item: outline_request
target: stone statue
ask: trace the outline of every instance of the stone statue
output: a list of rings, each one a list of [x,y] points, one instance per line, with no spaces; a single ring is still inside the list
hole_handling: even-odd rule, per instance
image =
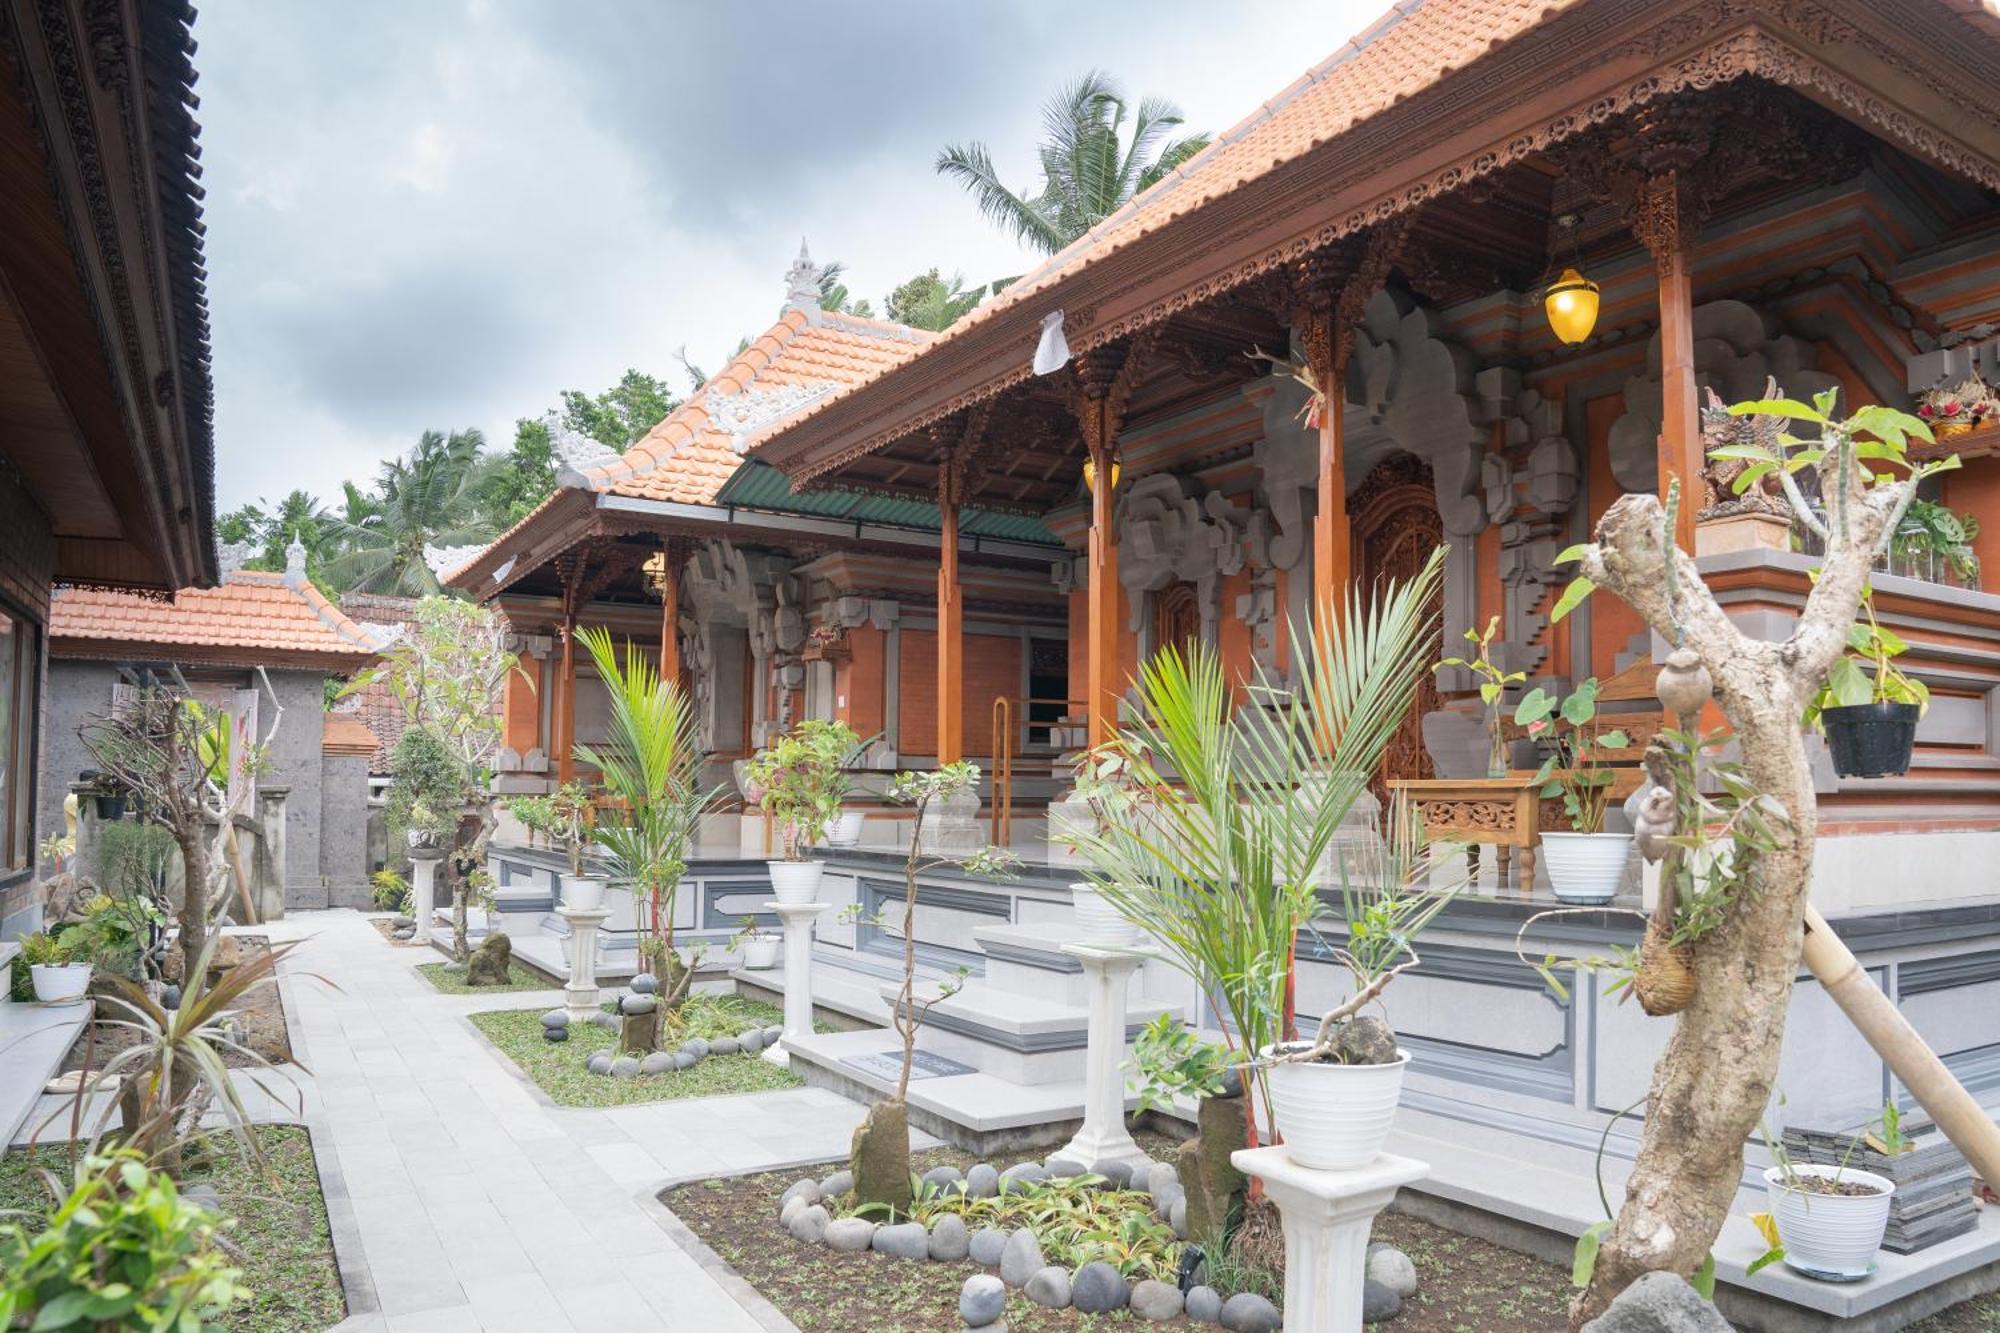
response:
[[[1746,514],[1768,514],[1789,519],[1791,513],[1776,476],[1769,473],[1739,495],[1734,483],[1751,464],[1741,459],[1712,457],[1712,450],[1732,444],[1755,444],[1777,452],[1782,419],[1772,416],[1732,416],[1713,387],[1705,389],[1706,400],[1700,414],[1703,449],[1703,504],[1697,518],[1704,520]],[[1780,394],[1775,378],[1767,379],[1765,398],[1775,398]]]

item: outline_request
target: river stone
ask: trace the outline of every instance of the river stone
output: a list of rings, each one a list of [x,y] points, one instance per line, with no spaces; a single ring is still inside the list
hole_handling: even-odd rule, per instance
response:
[[[1028,1280],[1023,1289],[1024,1295],[1035,1304],[1052,1309],[1068,1308],[1072,1299],[1072,1285],[1068,1271],[1058,1266],[1045,1266],[1034,1273]]]
[[[828,1248],[845,1253],[857,1253],[871,1249],[878,1225],[868,1219],[851,1217],[834,1220],[826,1226],[823,1239]]]
[[[587,1058],[586,1066],[587,1071],[593,1074],[606,1075],[610,1074],[612,1057],[608,1051],[597,1051]]]
[[[1168,1222],[1177,1238],[1184,1241],[1188,1239],[1187,1202],[1184,1197],[1173,1202],[1168,1214]]]
[[[1061,1157],[1051,1157],[1045,1164],[1045,1168],[1052,1179],[1063,1179],[1086,1174],[1086,1168],[1080,1163],[1072,1159]]]
[[[1598,1318],[1584,1325],[1582,1333],[1732,1333],[1732,1326],[1678,1274],[1655,1271],[1643,1275],[1626,1287]]]
[[[783,1028],[781,1024],[774,1024],[764,1028],[763,1033],[767,1045],[777,1043],[783,1035]]]
[[[1223,1305],[1222,1297],[1213,1287],[1198,1285],[1189,1290],[1185,1297],[1184,1310],[1190,1320],[1207,1323],[1219,1322]]]
[[[989,1164],[979,1163],[970,1168],[966,1176],[966,1195],[972,1199],[994,1197],[998,1191],[999,1172]]]
[[[642,1058],[640,1064],[640,1073],[647,1075],[665,1073],[675,1068],[673,1056],[667,1053],[654,1051]]]
[[[973,1234],[969,1243],[969,1256],[973,1261],[986,1267],[998,1267],[1008,1238],[1007,1233],[998,1228],[989,1226],[981,1229]]]
[[[961,1290],[959,1301],[959,1313],[967,1328],[982,1328],[992,1325],[1004,1312],[1007,1290],[1003,1282],[989,1274],[976,1274],[967,1278]]]
[[[1177,1169],[1169,1162],[1154,1162],[1146,1170],[1142,1177],[1135,1178],[1135,1187],[1143,1187],[1157,1199],[1163,1190],[1169,1186],[1179,1187],[1179,1179]],[[1143,1186],[1137,1185],[1137,1180],[1143,1180]]]
[[[1073,1306],[1081,1313],[1102,1313],[1124,1308],[1129,1302],[1131,1291],[1126,1279],[1114,1267],[1103,1261],[1093,1261],[1079,1268],[1071,1279],[1071,1297]]]
[[[1381,1019],[1370,1016],[1360,1016],[1341,1024],[1334,1038],[1334,1052],[1344,1064],[1392,1064],[1399,1056],[1394,1032]]]
[[[1383,1286],[1402,1298],[1412,1296],[1418,1288],[1418,1275],[1413,1262],[1407,1254],[1390,1245],[1378,1244],[1369,1247],[1365,1270],[1366,1278]]]
[[[751,1029],[737,1037],[741,1051],[752,1053],[760,1052],[765,1047],[765,1039],[761,1029]]]
[[[781,1203],[780,1220],[781,1226],[789,1229],[791,1223],[796,1216],[811,1204],[801,1197],[789,1195]]]
[[[1232,1333],[1277,1333],[1282,1327],[1282,1317],[1277,1309],[1268,1299],[1255,1293],[1243,1292],[1230,1297],[1223,1305],[1219,1317],[1222,1327]]]
[[[1372,1324],[1393,1319],[1400,1311],[1401,1299],[1395,1291],[1380,1282],[1364,1279],[1362,1294],[1362,1322]]]
[[[643,995],[653,995],[658,989],[658,978],[649,973],[639,973],[632,978],[629,984],[629,989],[636,994]]]
[[[853,1174],[847,1170],[839,1170],[829,1175],[817,1183],[822,1198],[831,1198],[846,1194],[853,1188]]]
[[[796,1215],[787,1229],[794,1239],[811,1244],[820,1243],[831,1220],[830,1215],[824,1207],[815,1203],[810,1205]]]
[[[1025,1228],[1020,1228],[1009,1234],[1000,1258],[999,1267],[1001,1279],[1010,1287],[1019,1288],[1046,1264],[1034,1233]]]
[[[784,1191],[781,1197],[781,1208],[795,1198],[800,1198],[807,1204],[819,1203],[822,1197],[820,1189],[816,1182],[808,1178],[797,1180]]]
[[[1183,1312],[1184,1302],[1182,1294],[1177,1287],[1154,1279],[1145,1279],[1134,1285],[1131,1291],[1130,1306],[1134,1312],[1151,1321],[1164,1322],[1177,1318]]]
[[[723,1055],[737,1053],[742,1049],[739,1039],[732,1037],[717,1038],[709,1046],[709,1055]]]
[[[697,1037],[688,1040],[681,1045],[680,1050],[692,1054],[698,1059],[704,1057],[710,1053],[711,1049],[710,1043],[705,1039]]]
[[[1015,1165],[1000,1173],[998,1180],[999,1192],[1003,1194],[1010,1192],[1013,1182],[1043,1183],[1049,1178],[1045,1168],[1038,1163],[1029,1162]]]
[[[684,1051],[674,1053],[671,1057],[672,1068],[676,1071],[684,1071],[693,1067],[699,1062],[696,1057]]]
[[[637,1017],[653,1013],[657,1008],[657,1000],[651,994],[634,994],[623,997],[620,1002],[620,1011],[623,1015]]]
[[[569,1038],[569,1030],[565,1027],[552,1027],[543,1029],[543,1036],[546,1041],[553,1043],[566,1042]]]
[[[940,1192],[963,1181],[963,1174],[954,1166],[942,1165],[923,1172],[921,1179],[922,1183]]]
[[[571,1021],[571,1017],[565,1009],[554,1009],[543,1014],[540,1021],[544,1028],[567,1028]]]
[[[1121,1161],[1100,1161],[1092,1169],[1093,1173],[1105,1178],[1113,1189],[1124,1189],[1131,1185],[1133,1177],[1133,1171],[1130,1163]]]
[[[929,1235],[922,1223],[912,1221],[904,1223],[879,1227],[874,1233],[870,1247],[878,1253],[905,1259],[928,1259]]]
[[[969,1250],[970,1232],[963,1218],[956,1214],[948,1213],[938,1218],[929,1233],[928,1254],[930,1259],[943,1262],[956,1262],[966,1258]]]
[[[221,1201],[219,1193],[213,1186],[205,1184],[197,1184],[187,1187],[181,1194],[181,1199],[200,1206],[213,1212],[219,1212],[221,1208]]]
[[[637,1058],[629,1056],[621,1056],[612,1061],[610,1073],[615,1077],[622,1079],[629,1079],[637,1076],[640,1069],[640,1062]]]
[[[1173,1211],[1178,1208],[1185,1212],[1186,1191],[1177,1183],[1171,1183],[1155,1192],[1153,1196],[1155,1212],[1164,1220],[1170,1220]]]

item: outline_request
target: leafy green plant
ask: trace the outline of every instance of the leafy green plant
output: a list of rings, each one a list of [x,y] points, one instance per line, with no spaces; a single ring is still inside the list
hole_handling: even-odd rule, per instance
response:
[[[1593,677],[1581,682],[1569,696],[1558,700],[1554,694],[1537,686],[1516,707],[1515,720],[1547,752],[1535,777],[1543,798],[1559,797],[1574,832],[1590,834],[1602,831],[1614,773],[1603,761],[1604,750],[1625,748],[1631,742],[1623,730],[1595,726],[1601,684]]]
[[[393,837],[413,832],[425,843],[439,846],[454,829],[468,794],[466,773],[460,760],[440,736],[426,727],[416,726],[406,729],[390,753],[391,780],[385,798],[389,827]]]
[[[0,1327],[41,1330],[139,1328],[196,1333],[251,1296],[223,1248],[222,1233],[232,1224],[180,1195],[169,1175],[149,1168],[140,1153],[124,1148],[84,1156],[69,1190],[45,1172],[55,1207],[37,1233],[16,1222],[0,1223]]]
[[[778,738],[748,763],[749,779],[760,789],[760,805],[778,823],[785,860],[804,861],[811,847],[820,840],[837,813],[850,784],[845,768],[862,742],[843,721],[806,720]]]
[[[1460,669],[1470,672],[1476,678],[1481,701],[1488,711],[1489,747],[1489,776],[1504,777],[1508,769],[1507,755],[1499,706],[1508,686],[1525,683],[1527,676],[1523,671],[1506,672],[1492,661],[1491,650],[1499,628],[1500,616],[1491,617],[1483,632],[1467,628],[1463,636],[1474,648],[1471,658],[1449,657],[1436,664],[1433,670]]]
[[[1005,1192],[988,1198],[970,1198],[960,1184],[936,1185],[912,1179],[912,1201],[906,1216],[928,1226],[947,1213],[960,1215],[973,1231],[987,1226],[1008,1230],[1025,1227],[1034,1234],[1047,1263],[1071,1269],[1096,1261],[1107,1262],[1128,1278],[1175,1282],[1183,1242],[1155,1215],[1151,1196],[1143,1191],[1107,1188],[1106,1178],[1089,1175],[1041,1182],[1009,1181]],[[892,1215],[880,1204],[860,1203],[850,1215],[884,1217]]]
[[[100,881],[108,891],[123,896],[159,897],[178,851],[172,832],[161,825],[130,820],[105,821],[98,826],[95,845]]]
[[[1889,1157],[1899,1156],[1915,1151],[1915,1142],[1901,1130],[1902,1114],[1894,1099],[1885,1101],[1881,1114],[1865,1128],[1864,1141],[1883,1155]]]
[[[1226,1046],[1205,1041],[1173,1014],[1162,1013],[1144,1027],[1134,1042],[1132,1058],[1125,1066],[1133,1072],[1129,1083],[1137,1095],[1139,1110],[1167,1111],[1176,1096],[1199,1098],[1222,1095],[1229,1088],[1229,1075],[1237,1060]]]
[[[137,978],[141,961],[152,941],[154,930],[164,922],[164,914],[149,897],[99,894],[84,904],[85,919],[61,930],[60,949],[71,962],[88,962],[104,971]]]
[[[507,810],[533,834],[542,837],[553,848],[562,850],[567,856],[572,878],[582,878],[584,850],[592,841],[592,803],[588,792],[582,784],[573,780],[544,795],[516,797],[506,802]],[[586,753],[589,747],[579,747],[580,753]]]
[[[370,877],[372,902],[377,910],[399,913],[407,911],[410,905],[410,885],[406,877],[392,868],[385,867],[374,872]]]
[[[747,942],[767,940],[774,937],[773,932],[758,922],[755,916],[745,916],[739,919],[739,927],[729,940],[728,947],[732,950],[738,950]]]
[[[1980,530],[1978,518],[1970,513],[1960,513],[1937,501],[1918,498],[1913,500],[1895,530],[1893,549],[1934,555],[1943,561],[1946,571],[1968,586],[1976,585],[1980,564],[1973,544]]]
[[[1093,758],[1092,822],[1071,832],[1104,899],[1160,941],[1170,962],[1214,998],[1234,1047],[1250,1056],[1285,1039],[1292,1024],[1287,982],[1299,930],[1323,909],[1318,894],[1326,851],[1414,700],[1438,621],[1437,601],[1443,563],[1440,550],[1411,581],[1350,588],[1334,629],[1293,635],[1293,678],[1289,684],[1255,671],[1243,707],[1217,656],[1203,644],[1157,652],[1140,669],[1136,713]],[[1253,1068],[1251,1094],[1269,1109],[1268,1079]]]
[[[1892,631],[1880,625],[1872,607],[1872,588],[1864,588],[1860,603],[1864,617],[1848,628],[1849,654],[1836,659],[1828,671],[1826,681],[1806,707],[1805,723],[1824,731],[1823,713],[1827,708],[1858,706],[1885,702],[1917,705],[1920,711],[1927,711],[1930,697],[1927,686],[1893,666],[1892,659],[1906,653],[1909,645]]]

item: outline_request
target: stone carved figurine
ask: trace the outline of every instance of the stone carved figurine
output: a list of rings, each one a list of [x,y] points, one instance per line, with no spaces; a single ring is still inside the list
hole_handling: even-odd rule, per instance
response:
[[[1704,499],[1698,518],[1703,520],[1747,514],[1767,514],[1790,519],[1790,508],[1774,475],[1767,475],[1738,495],[1734,484],[1750,464],[1742,459],[1712,457],[1713,449],[1736,444],[1754,444],[1777,452],[1781,419],[1773,416],[1732,416],[1714,388],[1708,387],[1700,416],[1704,461],[1703,469]],[[1765,398],[1776,398],[1780,394],[1775,378],[1767,378]]]

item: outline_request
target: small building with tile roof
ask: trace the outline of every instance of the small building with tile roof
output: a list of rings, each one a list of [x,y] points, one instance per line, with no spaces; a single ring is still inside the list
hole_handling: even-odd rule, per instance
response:
[[[368,905],[367,822],[370,760],[379,740],[351,703],[328,712],[329,682],[343,682],[371,662],[388,636],[380,626],[359,623],[328,600],[304,575],[304,549],[295,545],[285,573],[226,568],[219,585],[157,594],[93,587],[57,587],[49,618],[48,733],[41,760],[41,812],[44,827],[60,827],[62,799],[91,762],[78,733],[90,718],[108,711],[119,688],[178,674],[198,698],[228,713],[241,736],[270,737],[270,768],[255,780],[264,803],[284,792],[284,902],[287,909]]]

